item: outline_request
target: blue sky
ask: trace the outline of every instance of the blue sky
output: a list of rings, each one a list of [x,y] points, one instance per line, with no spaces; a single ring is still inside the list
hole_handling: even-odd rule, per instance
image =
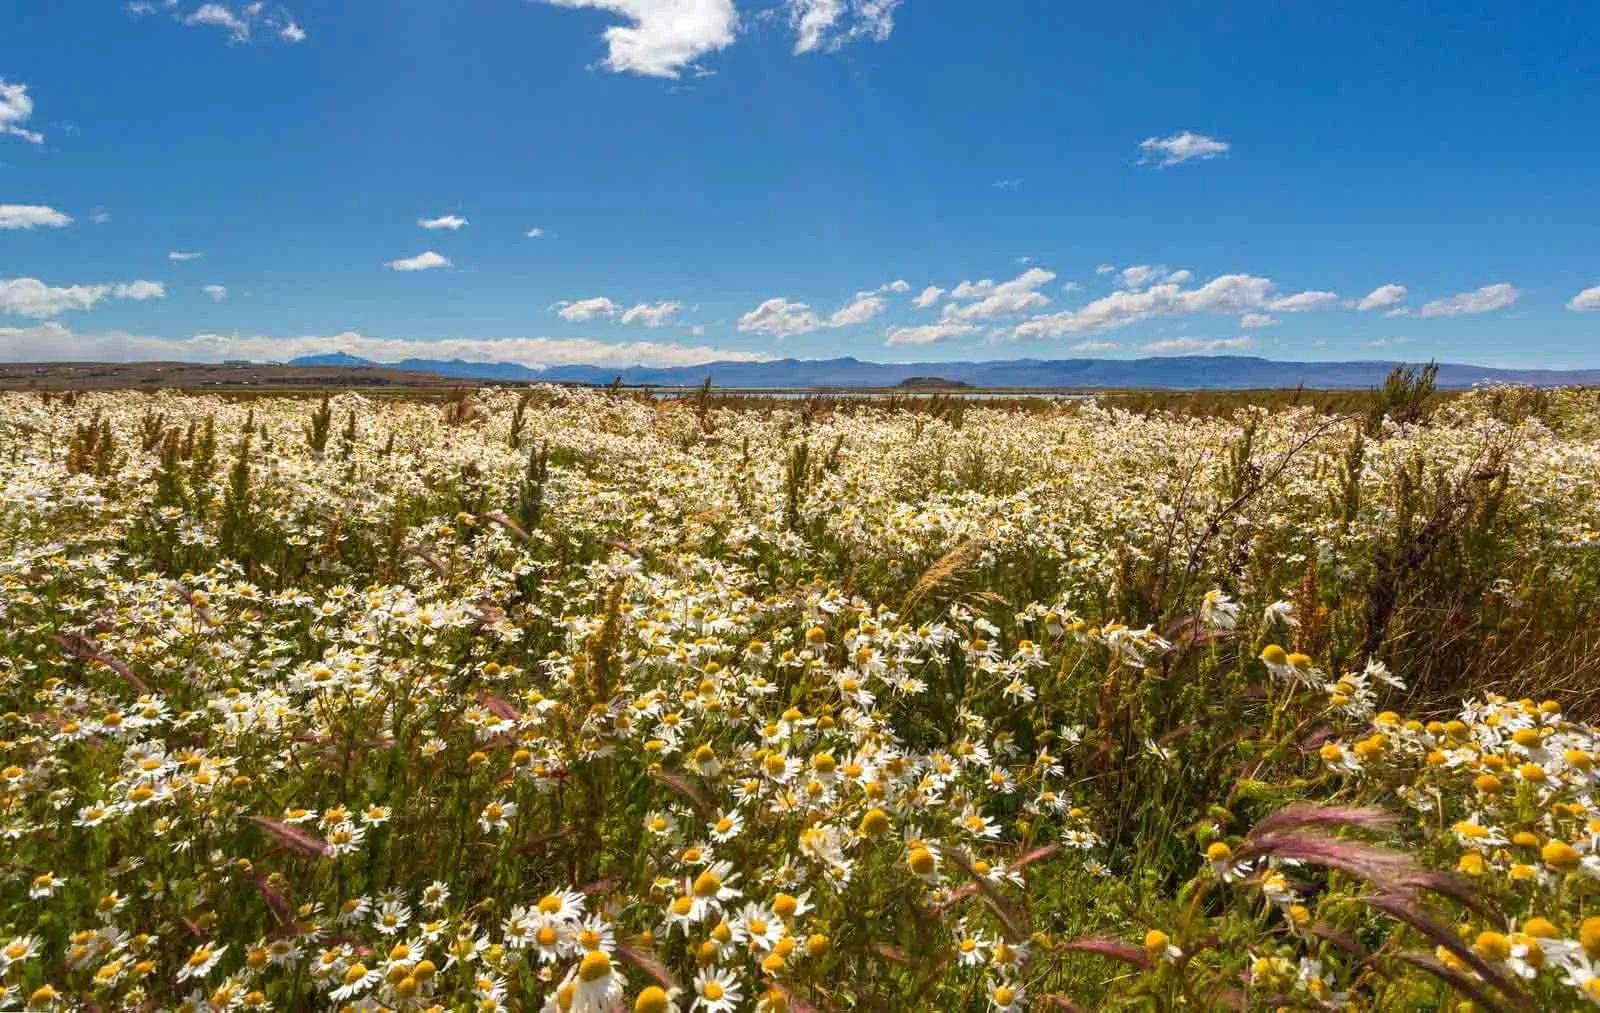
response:
[[[382,0],[289,0],[289,6],[171,0],[9,4],[0,36],[0,359],[280,357],[339,348],[385,360],[414,355],[548,362],[666,363],[767,356],[951,359],[1227,352],[1300,359],[1429,358],[1518,366],[1600,366],[1600,13],[1587,3],[1088,5],[1012,0],[980,5],[922,0]]]

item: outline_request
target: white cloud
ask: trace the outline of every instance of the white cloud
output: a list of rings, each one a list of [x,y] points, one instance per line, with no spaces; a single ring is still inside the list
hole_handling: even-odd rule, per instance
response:
[[[1164,265],[1135,265],[1122,269],[1118,274],[1118,282],[1124,289],[1137,290],[1158,282],[1169,282],[1175,284],[1181,284],[1192,279],[1192,272],[1187,270],[1171,271]]]
[[[1338,295],[1332,292],[1311,290],[1275,299],[1267,304],[1268,309],[1277,312],[1292,313],[1307,312],[1326,308],[1338,304]]]
[[[739,331],[770,334],[780,338],[819,330],[826,325],[808,304],[777,297],[766,300],[754,309],[741,316],[737,325]]]
[[[1600,286],[1595,286],[1581,291],[1566,304],[1568,311],[1581,312],[1600,311]]]
[[[1199,288],[1189,290],[1168,281],[1139,291],[1117,290],[1078,309],[1034,317],[1017,326],[1012,334],[1018,339],[1052,339],[1108,331],[1151,318],[1193,313],[1240,314],[1266,309],[1276,287],[1270,279],[1244,274],[1221,275]]]
[[[569,322],[585,322],[601,317],[613,317],[623,310],[621,306],[606,297],[594,297],[575,301],[561,301],[554,305],[559,315]]]
[[[270,6],[263,0],[255,0],[238,6],[217,2],[203,3],[188,14],[178,16],[184,25],[221,28],[228,32],[231,41],[242,44],[250,41],[257,27],[263,27],[274,33],[281,41],[296,45],[307,38],[307,34],[290,12],[279,6]],[[155,11],[153,4],[136,0],[127,7],[133,14],[149,14]],[[177,0],[163,0],[163,6],[170,9],[178,7]]]
[[[939,287],[930,285],[915,297],[913,304],[920,308],[927,308],[937,303],[940,297],[944,294],[945,290]]]
[[[466,218],[454,215],[446,215],[439,217],[418,219],[417,223],[422,229],[433,230],[444,229],[455,231],[469,224]]]
[[[1366,347],[1379,348],[1390,347],[1409,344],[1412,339],[1405,336],[1396,336],[1369,340],[1364,343]]]
[[[1482,314],[1505,308],[1514,304],[1521,298],[1522,292],[1509,283],[1497,283],[1484,286],[1472,292],[1462,293],[1443,299],[1428,302],[1421,309],[1421,316],[1427,318]]]
[[[233,41],[240,42],[248,41],[250,34],[250,24],[246,17],[235,14],[231,9],[220,3],[205,3],[183,19],[184,24],[192,26],[208,26],[227,29]]]
[[[116,298],[140,301],[164,298],[166,293],[163,283],[141,280],[128,283],[122,283],[112,286],[111,295]]]
[[[195,260],[203,257],[203,253],[195,251],[170,251],[167,255],[167,259],[172,262],[185,262]]]
[[[993,189],[1013,191],[1020,189],[1024,183],[1023,177],[1009,177],[995,180],[991,185]]]
[[[1274,326],[1281,322],[1269,314],[1263,313],[1246,313],[1241,318],[1240,323],[1242,328],[1258,328]]]
[[[24,124],[30,119],[34,108],[32,99],[27,94],[28,86],[20,83],[9,83],[0,77],[0,135],[14,136],[34,144],[43,144],[43,134],[25,129]]]
[[[1101,263],[1096,266],[1095,271],[1096,275],[1104,275],[1117,271],[1114,265],[1106,263]]]
[[[656,366],[692,365],[716,360],[753,362],[771,360],[772,355],[707,346],[654,342],[608,343],[586,338],[511,337],[495,339],[446,339],[430,341],[373,337],[355,333],[286,337],[197,334],[188,338],[173,339],[118,332],[79,335],[56,323],[48,323],[20,328],[0,327],[0,359],[15,361],[48,361],[66,359],[106,361],[166,360],[215,362],[225,359],[286,360],[305,355],[341,352],[387,363],[413,357],[490,362],[518,362],[534,368],[565,364],[586,364],[617,367],[637,365]]]
[[[526,233],[527,238],[543,238],[546,234],[545,230],[540,227],[536,227],[529,229]]]
[[[1094,353],[1111,351],[1121,348],[1120,344],[1116,342],[1096,340],[1087,340],[1073,345],[1071,351],[1079,353]]]
[[[112,219],[111,214],[103,208],[97,206],[91,216],[91,221],[95,224],[104,224],[109,223]]]
[[[123,299],[139,301],[165,297],[163,284],[144,280],[127,283],[80,285],[57,287],[47,285],[35,277],[0,279],[0,313],[43,319],[56,316],[68,311],[87,310],[107,299]]]
[[[602,10],[625,18],[630,24],[609,27],[602,33],[609,49],[601,64],[609,71],[675,79],[686,70],[697,71],[696,60],[733,44],[739,17],[732,0],[544,0],[551,5],[569,8]]]
[[[858,293],[857,297],[850,303],[836,311],[829,317],[828,327],[839,328],[861,324],[879,315],[887,306],[886,300],[880,296],[869,293]]]
[[[754,309],[742,315],[737,328],[742,332],[770,334],[780,339],[789,336],[809,333],[820,330],[842,328],[862,324],[876,317],[886,309],[887,301],[880,293],[909,291],[910,284],[897,280],[870,291],[857,292],[853,300],[824,318],[808,304],[777,297],[766,300]]]
[[[1201,339],[1188,337],[1160,340],[1139,346],[1142,351],[1158,354],[1173,353],[1205,353],[1209,352],[1246,349],[1252,345],[1252,338],[1245,336],[1221,339]]]
[[[796,0],[786,0],[790,21],[796,32],[795,53],[801,54],[818,50],[833,51],[857,39],[867,39],[878,42],[886,40],[893,31],[893,15],[902,0],[848,0]]]
[[[675,301],[662,301],[655,303],[640,303],[622,312],[620,320],[624,324],[640,323],[649,328],[659,327],[669,322],[669,318],[683,308],[683,304]]]
[[[885,333],[885,346],[923,346],[953,340],[957,338],[980,332],[983,328],[978,325],[953,323],[938,323],[934,324],[904,327],[890,327]]]
[[[911,286],[907,281],[900,279],[895,280],[884,284],[875,290],[875,294],[881,294],[886,292],[896,294],[905,294],[910,291]]]
[[[72,223],[73,219],[69,216],[48,206],[13,204],[0,204],[0,230],[31,230],[35,228],[62,228]]]
[[[1142,163],[1154,162],[1164,167],[1176,165],[1191,160],[1207,160],[1223,156],[1231,149],[1228,143],[1209,136],[1189,131],[1183,131],[1164,138],[1150,137],[1140,143]]]
[[[1359,311],[1390,310],[1400,305],[1408,296],[1407,286],[1391,283],[1379,286],[1357,303],[1355,308]]]
[[[386,262],[385,267],[390,270],[400,272],[416,272],[445,267],[453,266],[452,261],[436,252],[430,250],[412,257]]]
[[[219,284],[210,284],[203,286],[202,291],[216,302],[220,302],[226,300],[229,294],[226,286]]]
[[[997,283],[987,279],[975,282],[963,282],[950,293],[953,300],[978,300],[965,305],[947,304],[942,315],[946,320],[966,322],[991,319],[1024,313],[1050,304],[1049,298],[1035,290],[1057,277],[1053,272],[1039,268],[1031,268],[1008,282]]]

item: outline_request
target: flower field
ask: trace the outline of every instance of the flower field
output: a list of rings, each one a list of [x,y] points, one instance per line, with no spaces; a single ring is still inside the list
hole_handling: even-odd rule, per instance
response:
[[[1124,411],[1094,400],[1026,410],[937,399],[903,405],[654,403],[618,391],[543,389],[463,392],[446,401],[155,394],[0,395],[0,1009],[613,1011],[1194,1010],[1564,1010],[1600,1004],[1600,395],[1493,388],[1425,405],[1400,393],[1346,416],[1285,404],[1202,415]]]

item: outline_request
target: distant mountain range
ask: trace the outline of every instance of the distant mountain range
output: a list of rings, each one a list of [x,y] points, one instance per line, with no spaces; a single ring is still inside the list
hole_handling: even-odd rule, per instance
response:
[[[1285,388],[1303,385],[1309,388],[1366,388],[1382,384],[1395,361],[1293,362],[1243,356],[1181,356],[1120,360],[1082,358],[1053,360],[1029,359],[934,363],[878,363],[847,357],[821,360],[785,359],[762,362],[718,362],[672,367],[563,365],[537,369],[516,363],[410,358],[395,363],[381,363],[341,352],[292,359],[291,366],[387,367],[476,380],[607,384],[618,378],[627,385],[696,387],[709,378],[715,386],[739,388],[889,388],[909,379],[932,377],[980,388],[1144,388],[1201,389]],[[1600,369],[1574,370],[1506,369],[1442,362],[1437,379],[1441,387],[1462,388],[1486,381],[1548,386],[1600,384]]]

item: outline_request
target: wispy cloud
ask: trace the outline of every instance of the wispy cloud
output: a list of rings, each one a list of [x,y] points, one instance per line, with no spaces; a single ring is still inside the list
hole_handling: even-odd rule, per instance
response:
[[[1140,350],[1155,354],[1184,353],[1206,353],[1231,350],[1242,350],[1251,347],[1254,340],[1247,336],[1218,339],[1202,339],[1187,337],[1160,340],[1141,345]]]
[[[446,230],[455,231],[464,227],[469,223],[466,218],[454,215],[446,215],[433,218],[419,218],[417,224],[422,228],[428,230]]]
[[[0,77],[0,136],[13,136],[34,144],[43,144],[43,134],[24,128],[34,112],[34,104],[28,93],[28,86],[20,83],[11,83]]]
[[[242,4],[207,2],[186,11],[178,0],[135,0],[127,5],[128,12],[138,15],[155,14],[159,9],[170,10],[183,25],[216,28],[227,32],[230,41],[244,45],[264,33],[291,44],[304,42],[308,34],[286,8],[257,0]]]
[[[890,37],[894,26],[893,18],[901,0],[838,0],[786,0],[790,21],[796,33],[794,52],[800,54],[816,51],[833,51],[859,39],[881,42]]]
[[[900,346],[923,346],[950,341],[962,337],[978,333],[983,329],[980,325],[943,322],[924,325],[887,328],[884,345],[891,347]]]
[[[185,262],[199,259],[204,256],[203,252],[195,251],[170,251],[167,255],[167,259],[172,262]]]
[[[1193,160],[1209,160],[1225,156],[1232,149],[1229,143],[1206,135],[1190,131],[1182,131],[1163,138],[1150,137],[1140,142],[1141,163],[1153,163],[1163,167],[1173,166]]]
[[[214,302],[220,302],[224,301],[228,298],[229,292],[226,286],[219,284],[210,284],[203,286],[202,291],[211,298]]]
[[[429,250],[412,257],[399,259],[388,262],[384,265],[388,270],[399,272],[417,272],[440,268],[446,268],[454,266],[451,260],[434,251]]]
[[[1497,283],[1484,286],[1472,292],[1461,293],[1447,298],[1430,301],[1422,307],[1420,315],[1425,318],[1448,317],[1483,314],[1512,306],[1520,299],[1522,292],[1510,283]]]

